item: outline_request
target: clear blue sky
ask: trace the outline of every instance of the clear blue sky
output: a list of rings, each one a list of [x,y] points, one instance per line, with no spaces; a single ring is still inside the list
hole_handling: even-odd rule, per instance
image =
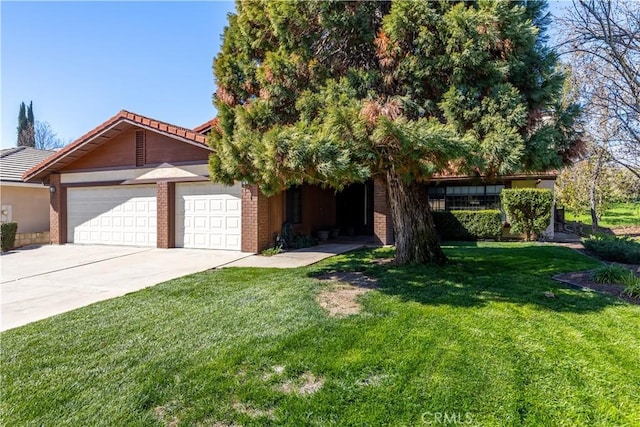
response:
[[[214,88],[212,60],[219,50],[222,32],[227,22],[227,14],[236,8],[233,2],[9,2],[4,0],[0,3],[1,25],[1,148],[15,146],[19,103],[33,101],[35,119],[49,122],[60,138],[66,141],[75,139],[124,109],[182,126],[194,127],[214,117],[215,111],[211,99]]]
[[[1,144],[3,148],[15,146],[19,103],[33,101],[36,120],[47,121],[62,140],[67,142],[82,135],[123,109],[182,126],[192,128],[216,116],[211,100],[214,84],[211,65],[221,43],[221,34],[227,22],[227,14],[235,9],[233,2],[151,2],[108,1],[104,2],[13,2],[1,0],[0,4],[1,24]],[[551,1],[551,11],[556,12],[568,3]]]

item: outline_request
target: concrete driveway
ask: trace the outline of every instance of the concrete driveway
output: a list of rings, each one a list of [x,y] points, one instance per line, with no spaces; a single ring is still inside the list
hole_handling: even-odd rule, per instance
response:
[[[227,251],[188,249],[164,249],[129,247],[78,245],[67,244],[60,246],[34,246],[9,252],[0,256],[1,270],[0,290],[1,302],[0,330],[6,330],[103,300],[112,298],[182,276],[218,267],[251,255],[246,253]]]

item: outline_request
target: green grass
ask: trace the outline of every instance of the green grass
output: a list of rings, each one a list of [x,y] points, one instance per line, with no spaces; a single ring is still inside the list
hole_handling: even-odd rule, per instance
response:
[[[290,270],[226,269],[193,275],[2,333],[1,425],[147,426],[168,424],[213,426],[310,425],[426,425],[446,416],[484,426],[579,426],[640,425],[640,363],[640,308],[597,294],[565,288],[550,278],[555,273],[595,268],[600,264],[570,249],[532,244],[482,243],[446,246],[452,264],[442,267],[380,265],[369,262],[374,257],[392,257],[391,249],[361,251],[337,257],[310,268]],[[315,301],[315,295],[327,284],[313,278],[319,273],[336,270],[361,271],[378,278],[378,289],[362,296],[363,310],[359,314],[344,318],[329,318]],[[286,393],[281,385],[302,380],[306,373],[324,381],[318,392],[307,394]],[[543,296],[546,291],[555,293],[555,299]]]
[[[617,203],[612,205],[603,215],[599,222],[599,226],[607,228],[625,226],[640,226],[640,202],[633,203]],[[582,214],[566,211],[565,218],[568,221],[579,221],[591,225],[592,222],[590,214]]]

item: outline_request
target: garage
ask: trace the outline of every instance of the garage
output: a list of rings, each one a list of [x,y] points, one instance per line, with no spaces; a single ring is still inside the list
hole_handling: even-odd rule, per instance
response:
[[[175,210],[176,214],[176,236],[175,243],[177,247],[210,249],[241,250],[241,193],[242,189],[239,183],[230,187],[208,182],[199,182],[195,183],[177,183],[175,192],[176,196]]]
[[[141,246],[156,246],[157,238],[157,202],[155,185],[138,185],[130,186],[71,187],[67,189],[67,241],[75,243]]]

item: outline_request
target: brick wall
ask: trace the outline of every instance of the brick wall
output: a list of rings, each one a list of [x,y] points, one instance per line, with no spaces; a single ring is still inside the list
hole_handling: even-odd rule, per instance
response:
[[[16,234],[14,247],[18,247],[35,244],[46,244],[50,242],[50,232],[35,232],[33,233],[18,233]]]
[[[50,186],[55,187],[55,192],[50,194],[50,243],[55,244],[63,244],[67,242],[67,202],[66,198],[67,188],[61,186],[61,176],[58,174],[52,174],[50,177]]]
[[[268,198],[259,191],[258,186],[244,186],[242,190],[242,225],[241,250],[244,252],[258,253],[262,250],[270,246],[271,242],[269,234],[269,213]]]
[[[175,182],[157,182],[157,248],[171,248],[175,247]]]
[[[388,244],[394,244],[393,226],[389,204],[387,194],[386,184],[382,181],[377,179],[374,182],[373,196],[374,214],[373,224],[374,230],[374,234],[379,243],[387,245]]]

